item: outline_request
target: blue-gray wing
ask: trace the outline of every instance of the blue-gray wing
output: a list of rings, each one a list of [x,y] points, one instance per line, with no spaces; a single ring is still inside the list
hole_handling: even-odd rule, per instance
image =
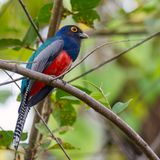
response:
[[[56,40],[51,43],[46,47],[35,57],[34,62],[31,67],[31,71],[32,70],[40,72],[44,72],[42,71],[58,56],[60,52],[63,48],[64,44],[64,41],[60,39]]]

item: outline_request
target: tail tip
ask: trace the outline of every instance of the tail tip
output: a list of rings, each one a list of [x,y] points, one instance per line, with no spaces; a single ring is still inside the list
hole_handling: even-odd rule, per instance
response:
[[[17,137],[14,137],[13,141],[13,145],[16,151],[18,148],[20,139],[18,138],[20,137],[15,136]]]

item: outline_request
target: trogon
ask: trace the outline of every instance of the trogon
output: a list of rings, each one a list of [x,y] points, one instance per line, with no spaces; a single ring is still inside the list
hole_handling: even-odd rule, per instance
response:
[[[33,53],[28,62],[26,66],[26,68],[39,72],[49,75],[59,76],[60,75],[66,71],[76,59],[79,53],[80,49],[81,40],[88,37],[87,34],[83,33],[81,29],[78,27],[74,25],[67,25],[63,27],[62,27],[54,36],[48,39]],[[17,150],[18,147],[25,122],[26,118],[31,107],[35,105],[45,98],[53,89],[53,87],[49,86],[42,82],[35,80],[31,80],[27,78],[22,80],[21,87],[21,101],[20,106],[18,112],[18,117],[14,133],[13,140],[13,144],[16,150]]]

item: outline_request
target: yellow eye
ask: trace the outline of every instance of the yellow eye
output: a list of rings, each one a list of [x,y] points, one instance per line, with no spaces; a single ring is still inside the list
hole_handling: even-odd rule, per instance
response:
[[[73,32],[77,32],[78,31],[77,27],[71,27],[71,31]]]

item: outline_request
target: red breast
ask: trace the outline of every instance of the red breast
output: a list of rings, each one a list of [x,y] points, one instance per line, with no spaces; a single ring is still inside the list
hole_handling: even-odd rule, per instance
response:
[[[58,76],[65,72],[67,70],[68,70],[71,65],[72,61],[72,60],[69,55],[68,55],[66,51],[63,50],[55,59],[52,63],[48,66],[47,67],[42,73],[49,75],[51,75]],[[35,81],[32,86],[32,87],[30,91],[30,97],[34,95],[40,91],[45,85],[45,83],[39,81]]]

